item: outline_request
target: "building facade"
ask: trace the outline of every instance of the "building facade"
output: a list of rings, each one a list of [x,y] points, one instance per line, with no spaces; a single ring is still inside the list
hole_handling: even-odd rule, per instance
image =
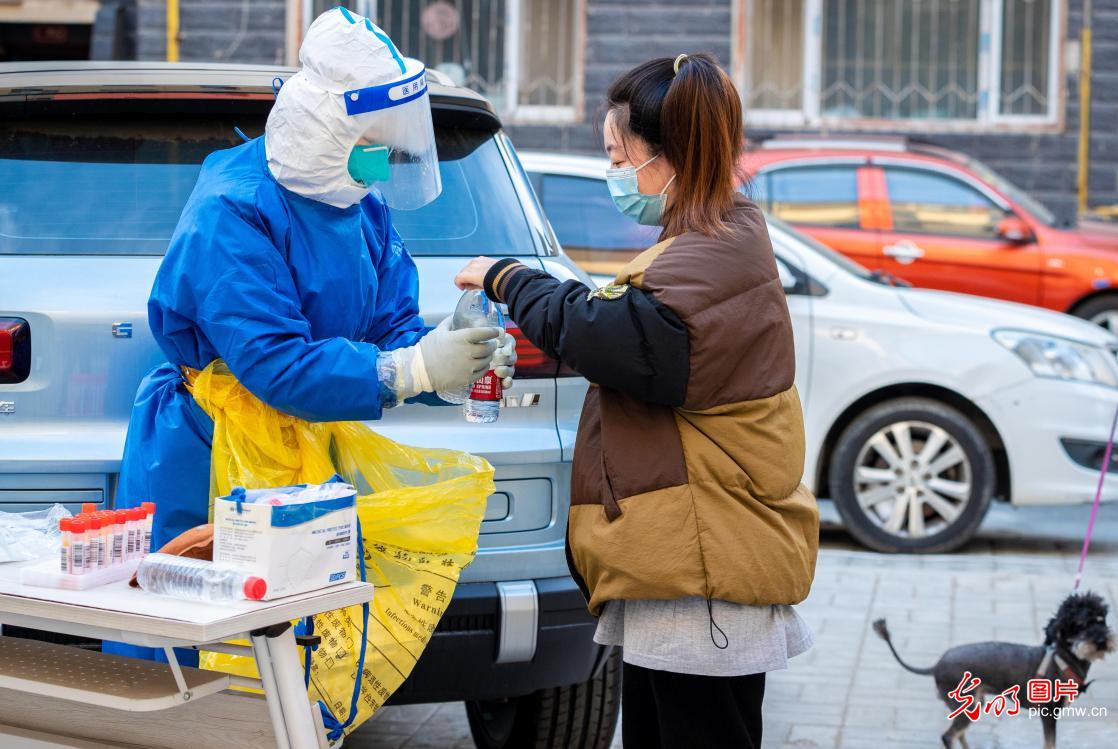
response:
[[[598,152],[602,100],[610,82],[625,70],[652,57],[706,50],[722,61],[743,94],[748,137],[758,139],[779,132],[901,134],[966,152],[980,159],[1066,216],[1076,212],[1080,114],[1079,89],[1084,2],[1092,5],[1089,206],[1098,208],[1118,205],[1118,0],[610,0],[350,0],[350,7],[377,20],[405,52],[488,96],[501,111],[510,134],[521,148]],[[296,64],[298,45],[307,23],[337,0],[103,0],[101,6],[120,5],[113,18],[126,25],[123,42],[99,47],[142,60],[168,59],[168,37],[179,59]],[[5,5],[52,0],[0,0]],[[167,33],[167,18],[178,33]]]

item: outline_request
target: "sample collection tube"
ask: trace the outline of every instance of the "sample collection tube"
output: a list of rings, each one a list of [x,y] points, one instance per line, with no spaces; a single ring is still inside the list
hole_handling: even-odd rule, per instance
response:
[[[125,558],[126,526],[126,512],[122,510],[113,513],[114,518],[113,525],[113,541],[111,558],[113,564],[119,564],[123,562]]]
[[[59,523],[60,529],[60,572],[64,574],[68,574],[72,572],[72,518],[61,518]]]
[[[141,505],[145,513],[143,529],[144,530],[142,548],[142,554],[146,554],[151,553],[151,549],[153,533],[153,520],[156,506],[154,502],[143,502]]]
[[[104,565],[104,553],[102,527],[102,518],[94,512],[86,517],[86,522],[88,533],[87,545],[88,551],[88,562],[87,569],[101,569]]]
[[[72,549],[71,570],[71,574],[84,574],[87,568],[88,558],[88,553],[86,543],[87,534],[85,520],[79,517],[72,520],[71,527]]]
[[[117,565],[146,556],[150,551],[155,503],[145,502],[141,506],[123,510],[97,510],[95,503],[83,503],[81,513],[74,517],[59,519],[60,553],[59,570],[64,574],[83,574]]]

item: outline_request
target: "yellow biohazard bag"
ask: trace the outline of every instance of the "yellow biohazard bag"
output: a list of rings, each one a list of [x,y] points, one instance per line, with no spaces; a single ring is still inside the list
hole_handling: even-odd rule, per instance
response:
[[[453,594],[461,570],[473,560],[488,495],[494,491],[492,466],[484,459],[454,450],[409,447],[382,437],[361,422],[309,422],[282,413],[260,401],[237,381],[222,361],[216,361],[202,371],[186,370],[186,380],[196,401],[214,421],[211,478],[211,519],[214,497],[229,495],[234,487],[271,488],[306,483],[322,483],[337,474],[358,489],[357,508],[366,580],[376,586],[371,605],[355,606],[319,615],[298,624],[297,632],[320,635],[321,645],[306,654],[310,697],[322,702],[324,720],[333,740],[353,730],[375,713],[410,674]],[[248,657],[206,652],[201,657],[202,668],[256,677],[255,661]]]

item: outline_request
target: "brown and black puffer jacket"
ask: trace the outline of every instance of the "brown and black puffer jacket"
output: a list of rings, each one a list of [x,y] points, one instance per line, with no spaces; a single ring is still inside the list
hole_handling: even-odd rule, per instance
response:
[[[486,276],[485,289],[490,298],[508,303],[510,314],[530,341],[591,381],[579,425],[574,457],[567,549],[573,575],[582,583],[592,613],[611,599],[669,599],[696,596],[753,605],[794,604],[807,597],[814,574],[818,542],[818,511],[814,497],[801,482],[805,449],[802,411],[794,380],[795,363],[791,319],[761,210],[741,197],[727,217],[728,234],[714,238],[691,232],[660,242],[633,260],[608,287],[593,291],[577,281],[562,282],[510,259],[500,261]]]

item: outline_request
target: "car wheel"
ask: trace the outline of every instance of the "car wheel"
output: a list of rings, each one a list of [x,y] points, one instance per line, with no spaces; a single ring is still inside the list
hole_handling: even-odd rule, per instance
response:
[[[973,537],[988,509],[993,494],[994,466],[992,454],[982,435],[969,418],[957,410],[938,401],[920,398],[904,398],[880,403],[858,416],[841,434],[832,454],[829,480],[831,495],[845,526],[858,541],[873,549],[885,552],[936,553],[954,550]]]
[[[544,689],[522,697],[499,700],[466,702],[469,725],[476,745],[480,749],[517,749],[524,747],[543,749],[608,749],[612,741],[620,711],[621,681],[621,652],[614,648],[596,676],[584,682],[570,686]]]
[[[1089,300],[1074,309],[1073,314],[1098,325],[1118,336],[1118,294],[1107,294]]]

